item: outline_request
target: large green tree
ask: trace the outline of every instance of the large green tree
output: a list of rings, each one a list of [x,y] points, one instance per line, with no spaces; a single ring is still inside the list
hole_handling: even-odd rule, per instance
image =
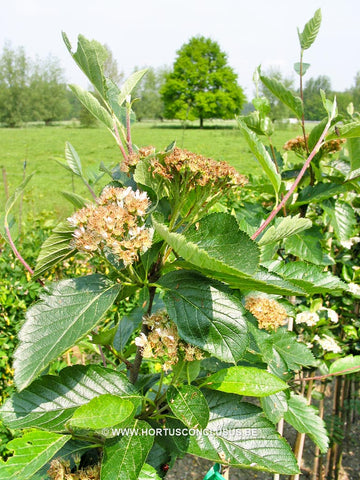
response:
[[[22,121],[27,120],[29,115],[29,100],[28,95],[30,68],[29,60],[26,56],[24,48],[13,49],[10,44],[6,44],[0,58],[0,121],[8,126],[13,127]]]
[[[67,88],[62,69],[59,62],[56,58],[49,56],[46,60],[42,61],[39,60],[34,67],[33,72],[30,78],[29,99],[31,103],[31,110],[32,120],[42,120],[47,125],[56,120],[61,120],[67,118],[71,108],[68,97]]]
[[[227,63],[227,56],[220,48],[217,42],[205,37],[193,37],[178,50],[176,59],[174,63],[173,70],[167,77],[161,92],[165,107],[165,117],[186,120],[192,120],[199,119],[202,128],[204,119],[217,118],[228,119],[241,112],[245,99],[243,91],[237,82],[237,76],[233,70]]]
[[[316,78],[311,78],[306,82],[305,87],[303,93],[304,98],[304,102],[305,120],[320,120],[326,116],[326,112],[324,108],[320,93],[320,89],[321,90],[325,91],[327,95],[331,94],[331,82],[329,77],[323,75]]]

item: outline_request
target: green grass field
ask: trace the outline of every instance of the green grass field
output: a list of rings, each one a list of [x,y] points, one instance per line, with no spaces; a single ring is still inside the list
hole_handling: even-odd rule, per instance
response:
[[[22,182],[24,161],[26,160],[26,175],[36,170],[36,174],[28,185],[24,198],[24,212],[37,215],[43,211],[51,211],[56,219],[62,219],[73,209],[64,199],[60,192],[64,190],[72,191],[73,187],[71,174],[56,163],[55,157],[64,158],[65,141],[69,141],[75,147],[86,169],[97,171],[101,160],[108,166],[112,166],[121,160],[120,152],[112,136],[107,130],[100,128],[89,129],[64,126],[55,127],[8,129],[0,129],[0,168],[6,171],[9,194]],[[178,146],[219,160],[225,160],[234,166],[241,174],[260,174],[261,170],[235,125],[228,124],[210,128],[199,129],[190,127],[184,130],[180,124],[160,124],[138,123],[133,128],[133,142],[139,146],[152,145],[161,150],[175,140]],[[298,129],[288,127],[277,132],[273,137],[274,144],[280,149],[286,140],[300,133]],[[79,179],[74,178],[75,192],[86,196],[85,188]],[[5,201],[5,190],[3,180],[0,190],[0,205],[2,211]],[[108,181],[107,176],[99,182],[99,187]]]

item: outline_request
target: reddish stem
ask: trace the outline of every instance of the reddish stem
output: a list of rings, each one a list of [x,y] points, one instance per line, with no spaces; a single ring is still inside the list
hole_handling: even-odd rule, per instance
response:
[[[318,151],[330,127],[331,123],[331,118],[327,123],[324,130],[314,148],[307,159],[294,183],[290,189],[278,205],[270,214],[263,224],[259,228],[252,236],[251,239],[254,240],[263,232],[278,213],[285,205],[287,201],[291,196],[295,190],[297,186],[301,180],[305,172],[309,166],[312,160]]]
[[[128,107],[126,113],[126,119],[127,137],[127,145],[128,151],[130,155],[133,153],[132,145],[131,132],[130,110],[130,107]]]
[[[128,161],[128,158],[126,152],[122,143],[120,135],[117,127],[116,120],[114,120],[114,129],[116,137],[117,142],[122,154],[125,161]]]

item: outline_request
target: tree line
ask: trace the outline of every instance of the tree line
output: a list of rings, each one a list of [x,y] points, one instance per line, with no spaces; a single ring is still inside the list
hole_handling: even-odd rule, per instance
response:
[[[202,128],[204,120],[214,118],[229,119],[242,112],[252,110],[252,104],[248,103],[236,74],[228,63],[226,54],[221,50],[217,42],[205,37],[193,37],[179,49],[172,67],[150,68],[133,93],[133,109],[139,122],[146,119],[154,120],[177,119],[184,121],[198,119]],[[10,44],[6,44],[0,57],[0,125],[14,127],[27,122],[41,121],[48,125],[55,121],[79,119],[82,125],[87,126],[93,125],[94,120],[81,105],[66,85],[64,71],[58,59],[50,56],[45,59],[30,60],[23,47],[13,48]],[[304,107],[306,120],[320,120],[324,115],[322,103],[319,93],[320,89],[326,91],[327,95],[336,94],[340,113],[345,113],[347,107],[351,101],[356,111],[360,109],[360,72],[357,73],[353,86],[343,92],[333,92],[330,78],[326,76],[308,79],[304,87]],[[267,96],[270,101],[273,120],[281,120],[292,115],[264,86],[260,87],[258,94]],[[119,69],[110,49],[105,45],[108,55],[104,66],[105,74],[120,86],[124,80],[124,75]],[[293,79],[284,77],[280,71],[270,68],[265,74],[280,81],[294,93],[298,93]]]

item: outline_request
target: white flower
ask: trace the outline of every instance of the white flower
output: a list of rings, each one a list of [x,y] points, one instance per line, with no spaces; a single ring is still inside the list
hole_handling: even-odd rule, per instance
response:
[[[305,311],[296,315],[295,321],[297,325],[298,324],[304,323],[307,325],[311,327],[316,325],[320,319],[318,315],[315,312]]]
[[[334,310],[327,308],[323,307],[319,310],[324,311],[326,311],[328,319],[333,323],[335,324],[338,323],[338,315]]]
[[[352,282],[351,281],[348,285],[348,291],[355,296],[360,296],[360,286]]]
[[[313,340],[318,342],[321,347],[322,347],[324,351],[336,353],[341,353],[342,349],[341,348],[335,340],[331,337],[327,335],[323,335],[322,339],[317,335],[316,334]]]
[[[140,336],[136,337],[134,341],[136,346],[141,347],[145,347],[147,345],[148,341],[147,337],[146,336],[142,331],[140,334]]]

